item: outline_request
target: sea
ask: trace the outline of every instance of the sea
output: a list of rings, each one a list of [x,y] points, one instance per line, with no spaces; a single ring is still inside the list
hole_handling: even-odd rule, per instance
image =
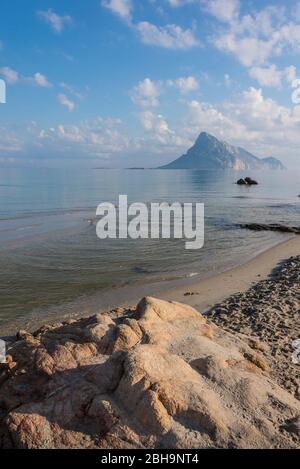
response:
[[[273,232],[254,232],[239,228],[240,223],[278,223],[299,226],[300,212],[300,171],[268,171],[240,173],[227,171],[112,169],[45,169],[0,168],[0,334],[10,328],[26,326],[34,319],[42,321],[58,311],[66,311],[70,314],[88,314],[89,299],[95,298],[93,305],[101,304],[101,298],[122,298],[121,292],[136,290],[147,291],[149,285],[176,282],[189,278],[202,279],[244,263],[270,247],[287,239],[291,235]],[[95,218],[97,206],[104,201],[118,205],[119,194],[127,194],[129,202],[205,203],[205,246],[199,250],[186,250],[184,240],[173,239],[101,240],[97,237]],[[237,178],[249,176],[259,181],[257,186],[236,186]]]

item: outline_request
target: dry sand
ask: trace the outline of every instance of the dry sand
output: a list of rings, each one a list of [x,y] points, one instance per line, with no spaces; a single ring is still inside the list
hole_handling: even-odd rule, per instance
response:
[[[270,364],[273,378],[300,400],[300,263],[300,256],[294,256],[283,262],[274,270],[269,278],[256,284],[245,292],[233,295],[212,309],[206,316],[211,319],[214,323],[231,332],[253,337],[254,343],[258,340],[264,344],[263,351]]]
[[[160,292],[160,297],[164,299],[183,302],[197,308],[200,312],[205,312],[212,308],[216,303],[220,303],[228,297],[236,293],[244,292],[254,284],[268,278],[276,266],[285,260],[292,256],[296,256],[300,254],[300,237],[294,237],[269,249],[248,262],[242,265],[207,279],[196,282],[192,282],[188,285],[180,286],[166,290],[165,292]]]

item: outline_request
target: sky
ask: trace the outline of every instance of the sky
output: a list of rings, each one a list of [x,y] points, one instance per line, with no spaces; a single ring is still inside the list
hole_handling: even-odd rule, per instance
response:
[[[30,0],[0,0],[0,77],[6,85],[6,104],[0,104],[0,166],[97,167],[155,167],[175,159],[188,149],[202,130],[232,144],[242,146],[256,155],[279,157],[288,168],[300,168],[300,1],[289,0]]]

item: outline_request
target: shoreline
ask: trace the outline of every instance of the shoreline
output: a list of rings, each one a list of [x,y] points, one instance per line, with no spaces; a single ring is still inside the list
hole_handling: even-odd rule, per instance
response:
[[[163,281],[139,285],[126,286],[107,291],[95,293],[72,302],[52,307],[39,317],[33,313],[29,314],[27,318],[17,319],[1,328],[0,337],[14,336],[18,330],[23,329],[31,331],[47,323],[88,316],[113,310],[119,308],[129,308],[137,304],[140,299],[145,296],[155,296],[168,301],[175,301],[188,304],[204,314],[210,310],[215,305],[223,301],[233,294],[246,291],[251,285],[267,278],[278,264],[292,256],[300,254],[300,237],[294,236],[278,243],[259,253],[253,258],[247,260],[243,263],[219,273],[213,274],[201,279],[194,277],[168,281]],[[76,309],[73,307],[76,302]]]

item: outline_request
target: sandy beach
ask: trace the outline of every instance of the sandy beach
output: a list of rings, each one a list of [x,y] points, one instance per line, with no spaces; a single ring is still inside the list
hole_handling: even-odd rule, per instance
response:
[[[294,237],[267,250],[248,262],[227,271],[201,281],[191,283],[181,287],[172,288],[163,292],[160,296],[165,299],[172,299],[176,301],[183,301],[198,309],[202,312],[206,312],[216,304],[221,302],[231,295],[240,292],[244,292],[254,284],[269,277],[274,269],[282,262],[292,256],[296,256],[300,254],[300,237]]]
[[[300,292],[300,255],[284,260],[272,271],[272,275],[249,288],[246,292],[237,293],[216,305],[207,313],[207,317],[215,324],[233,333],[243,334],[248,337],[253,337],[254,342],[258,340],[264,344],[264,354],[268,358],[274,379],[300,400]]]

